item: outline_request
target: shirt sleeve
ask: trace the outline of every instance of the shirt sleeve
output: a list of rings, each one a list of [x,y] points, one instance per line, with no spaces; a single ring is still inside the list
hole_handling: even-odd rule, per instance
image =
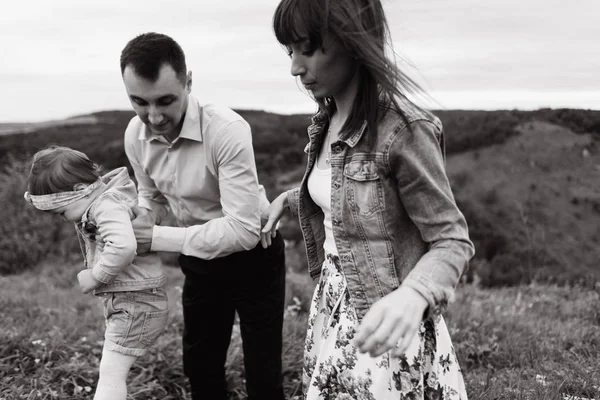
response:
[[[236,252],[253,249],[257,245],[260,238],[260,210],[264,205],[261,198],[264,194],[258,182],[250,126],[244,121],[240,120],[226,124],[215,137],[212,143],[211,154],[217,169],[221,204],[223,216],[209,221],[204,224],[187,227],[154,226],[152,251],[176,251],[183,254],[205,259],[220,257]]]
[[[456,205],[445,170],[445,162],[443,152],[442,129],[431,122],[425,120],[413,122],[410,129],[406,128],[398,134],[390,154],[396,175],[400,197],[411,219],[420,231],[422,239],[429,244],[429,250],[422,256],[402,283],[416,290],[428,300],[428,313],[438,313],[452,297],[456,286],[469,260],[474,254],[474,247],[469,238],[466,220]]]
[[[97,226],[97,234],[102,240],[104,246],[95,265],[92,268],[92,274],[99,281],[105,284],[112,282],[121,271],[126,267],[131,264],[136,254],[137,245],[131,221],[130,209],[110,195],[101,197],[98,204],[93,211],[93,217]]]
[[[153,181],[146,173],[139,158],[139,145],[141,144],[137,136],[138,132],[133,121],[128,127],[125,134],[124,144],[126,155],[133,170],[137,182],[138,198],[138,204],[139,206],[153,211],[160,222],[168,213],[168,208],[166,199],[155,186]]]

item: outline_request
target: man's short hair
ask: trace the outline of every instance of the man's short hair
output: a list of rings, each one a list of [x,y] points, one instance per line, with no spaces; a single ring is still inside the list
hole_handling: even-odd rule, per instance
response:
[[[126,67],[131,66],[136,74],[150,81],[155,82],[158,78],[161,67],[165,64],[170,65],[174,70],[181,81],[185,82],[187,71],[184,52],[178,43],[170,37],[163,34],[152,32],[148,32],[137,36],[128,42],[121,52],[120,62],[121,72],[123,74]]]

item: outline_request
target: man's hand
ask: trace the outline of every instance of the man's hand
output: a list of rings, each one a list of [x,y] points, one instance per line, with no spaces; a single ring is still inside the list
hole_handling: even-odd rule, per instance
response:
[[[78,280],[82,293],[87,294],[101,286],[102,282],[98,281],[93,275],[91,269],[86,269],[79,272],[77,276]]]
[[[153,229],[156,222],[154,214],[151,210],[137,206],[134,206],[133,211],[136,216],[132,221],[133,228],[137,243],[137,254],[139,255],[144,254],[149,252],[151,248],[153,233]]]

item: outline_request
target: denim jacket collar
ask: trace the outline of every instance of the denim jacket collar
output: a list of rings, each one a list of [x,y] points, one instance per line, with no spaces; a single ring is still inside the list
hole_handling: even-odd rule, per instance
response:
[[[325,112],[321,110],[310,119],[312,123],[307,129],[310,141],[312,142],[318,136],[322,133],[324,129],[328,124],[328,118]],[[350,134],[349,136],[345,138],[340,140],[345,143],[351,148],[355,147],[360,140],[367,126],[367,122],[368,121],[364,120],[359,130]]]

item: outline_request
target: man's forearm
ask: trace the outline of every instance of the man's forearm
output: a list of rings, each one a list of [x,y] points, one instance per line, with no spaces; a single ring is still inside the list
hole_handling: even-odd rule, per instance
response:
[[[250,231],[240,224],[226,217],[222,217],[210,221],[205,224],[187,227],[154,226],[151,250],[155,251],[176,252],[204,259],[211,259],[228,255],[236,252],[253,249],[257,244],[260,238],[259,233],[259,224],[254,231]]]

